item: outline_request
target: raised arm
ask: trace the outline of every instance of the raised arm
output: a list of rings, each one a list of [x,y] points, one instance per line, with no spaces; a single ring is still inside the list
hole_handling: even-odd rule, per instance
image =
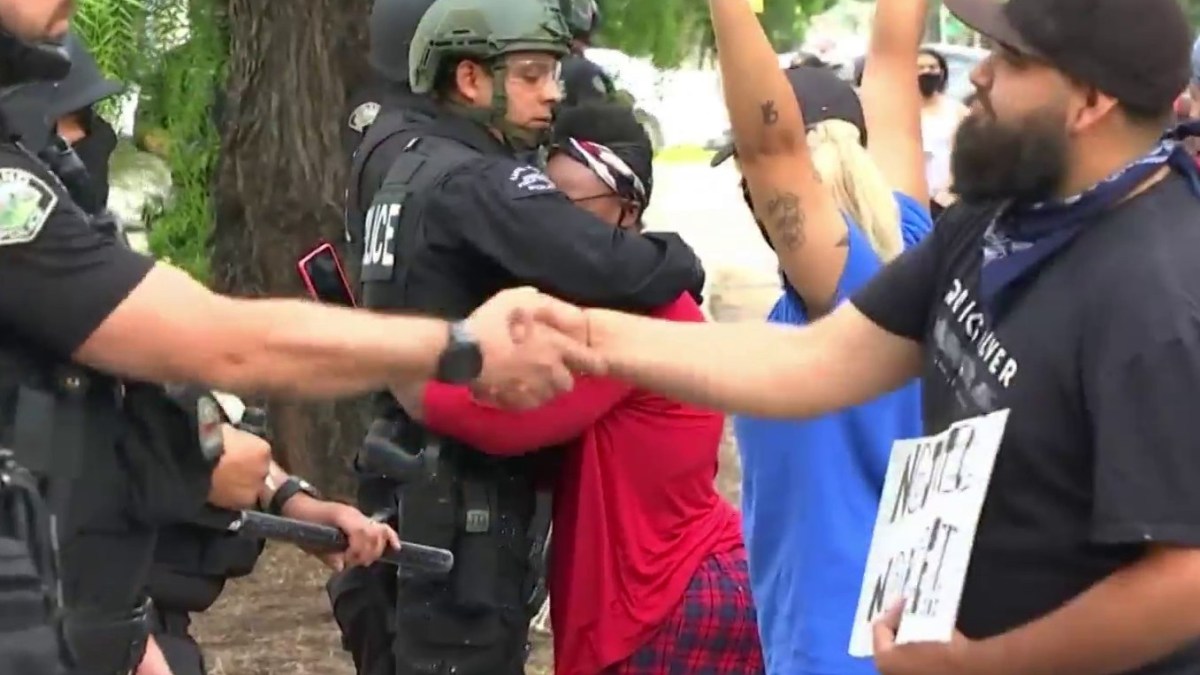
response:
[[[868,134],[868,150],[872,159],[894,189],[911,197],[924,205],[929,199],[924,160],[920,119],[921,99],[916,83],[918,51],[924,30],[927,7],[927,0],[877,0],[868,51],[860,91]]]
[[[805,123],[794,91],[779,67],[776,55],[750,5],[744,0],[709,0],[722,76],[722,82],[740,169],[746,181],[754,206],[755,215],[767,232],[786,277],[814,316],[831,309],[847,255],[847,225],[830,192],[818,179],[809,150]]]

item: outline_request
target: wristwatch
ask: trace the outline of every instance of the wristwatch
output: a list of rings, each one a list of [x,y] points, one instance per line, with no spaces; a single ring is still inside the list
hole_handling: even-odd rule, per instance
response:
[[[483,364],[483,355],[478,342],[468,329],[464,321],[450,323],[448,342],[439,357],[435,375],[437,381],[449,384],[467,384],[478,378],[482,372]]]
[[[268,505],[268,512],[273,515],[282,516],[282,510],[287,501],[299,493],[303,493],[315,499],[321,499],[321,495],[314,486],[302,479],[294,476],[289,476],[273,494]]]

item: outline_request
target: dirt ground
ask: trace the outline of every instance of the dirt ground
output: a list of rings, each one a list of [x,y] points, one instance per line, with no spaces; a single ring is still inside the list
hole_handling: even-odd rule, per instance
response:
[[[252,576],[230,583],[219,602],[208,612],[196,619],[196,635],[206,654],[211,675],[355,675],[352,663],[340,644],[340,637],[324,588],[329,573],[317,560],[290,546],[269,545]],[[736,505],[738,497],[739,473],[731,440],[728,435],[722,453],[723,467],[717,486]],[[526,669],[527,675],[551,675],[553,658],[550,636],[534,633],[534,652]]]
[[[267,548],[254,575],[230,584],[220,601],[206,614],[196,618],[196,634],[205,651],[211,675],[355,675],[349,656],[341,649],[340,636],[323,587],[329,573],[318,561],[289,546],[272,545]],[[539,638],[539,650],[527,671],[529,675],[549,675],[551,659],[547,635]]]

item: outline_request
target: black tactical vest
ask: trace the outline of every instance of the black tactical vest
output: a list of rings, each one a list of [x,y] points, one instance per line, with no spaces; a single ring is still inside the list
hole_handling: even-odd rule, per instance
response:
[[[449,585],[438,588],[415,581],[399,584],[397,605],[399,631],[411,633],[406,639],[444,644],[485,644],[503,632],[497,625],[528,620],[541,604],[544,542],[550,519],[550,494],[536,490],[535,475],[539,462],[532,457],[495,458],[448,439],[436,439],[413,422],[387,397],[384,407],[394,432],[390,440],[414,453],[438,449],[432,474],[405,484],[399,494],[403,512],[414,516],[401,520],[401,535],[405,540],[453,550],[456,562]],[[425,216],[426,198],[450,171],[481,156],[481,152],[452,138],[411,135],[367,212],[361,275],[365,307],[446,315],[448,306],[437,283],[415,283],[411,274],[415,258],[428,246],[426,229],[438,226]],[[472,620],[427,620],[432,606],[448,607]],[[361,505],[369,512],[379,509],[379,503]],[[419,635],[435,629],[438,635]]]
[[[50,358],[42,351],[10,333],[0,335],[0,444],[15,449],[18,459],[41,483],[60,539],[62,613],[60,627],[73,662],[68,671],[74,675],[126,675],[141,659],[148,630],[144,586],[151,562],[158,523],[194,506],[187,498],[208,489],[195,477],[207,468],[198,462],[176,462],[160,413],[167,409],[151,384],[127,386],[110,377],[75,364]],[[58,208],[79,210],[68,191],[50,170],[41,175],[60,196]],[[80,210],[79,217],[91,218]]]
[[[353,281],[358,281],[358,271],[362,258],[366,215],[361,204],[373,202],[374,194],[363,194],[365,188],[370,191],[374,186],[363,186],[364,173],[381,147],[400,134],[411,133],[430,120],[429,116],[419,110],[398,109],[383,111],[368,128],[352,157],[345,204],[344,223],[348,270]]]
[[[6,444],[17,449],[18,458],[42,483],[61,538],[61,569],[64,606],[62,626],[66,641],[81,667],[70,672],[105,674],[123,672],[138,660],[144,647],[142,588],[154,540],[154,528],[131,520],[127,507],[131,488],[118,445],[122,432],[120,387],[112,378],[68,363],[53,363],[8,340],[0,345],[0,419]]]
[[[45,429],[37,428],[37,405],[30,409],[31,395],[22,395],[22,388],[6,382],[17,382],[26,365],[4,361],[9,354],[0,351],[0,672],[25,673],[32,675],[59,675],[63,663],[71,661],[60,632],[62,607],[61,576],[58,541],[47,501],[49,486],[17,461],[16,453],[8,450],[14,437],[45,436]],[[47,452],[48,448],[34,446],[20,458],[39,466],[56,460],[78,461],[77,457],[52,456],[45,459],[35,455]],[[23,425],[19,433],[14,432],[18,409],[22,412]],[[59,495],[63,485],[55,486]]]

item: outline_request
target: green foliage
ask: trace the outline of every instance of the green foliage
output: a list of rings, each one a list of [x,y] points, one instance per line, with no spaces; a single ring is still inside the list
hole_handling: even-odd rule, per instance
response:
[[[223,82],[228,43],[222,16],[213,0],[191,0],[186,17],[189,30],[187,41],[161,55],[158,69],[145,79],[142,103],[138,118],[144,145],[164,155],[172,174],[173,197],[147,214],[150,248],[155,255],[169,260],[202,281],[207,281],[209,275],[211,231],[214,218],[210,193],[220,145],[220,136],[215,124],[213,108],[217,94]],[[178,27],[165,20],[159,26],[160,31],[169,32]]]
[[[223,80],[227,44],[219,0],[80,0],[73,27],[94,55],[103,73],[139,89],[137,133],[139,145],[165,159],[172,173],[173,193],[165,203],[152,204],[145,215],[151,251],[205,281],[209,271],[209,242],[213,217],[209,194],[220,140],[212,118],[212,105]],[[107,116],[116,112],[111,103],[100,111]]]
[[[79,0],[77,10],[72,22],[73,28],[93,54],[102,73],[108,77],[127,83],[132,83],[139,64],[139,56],[146,46],[145,31],[147,7],[143,0]],[[110,100],[100,104],[100,113],[111,119],[116,113],[116,101]]]
[[[633,55],[648,56],[660,67],[676,66],[690,56],[697,56],[697,46],[712,45],[708,12],[708,0],[600,0],[602,24],[599,42],[604,46],[615,48]],[[773,45],[780,51],[792,50],[802,42],[804,31],[811,17],[831,7],[837,0],[765,0],[763,13],[760,18]]]
[[[1188,16],[1190,22],[1193,27],[1200,25],[1200,0],[1183,0],[1181,4],[1184,8]]]

